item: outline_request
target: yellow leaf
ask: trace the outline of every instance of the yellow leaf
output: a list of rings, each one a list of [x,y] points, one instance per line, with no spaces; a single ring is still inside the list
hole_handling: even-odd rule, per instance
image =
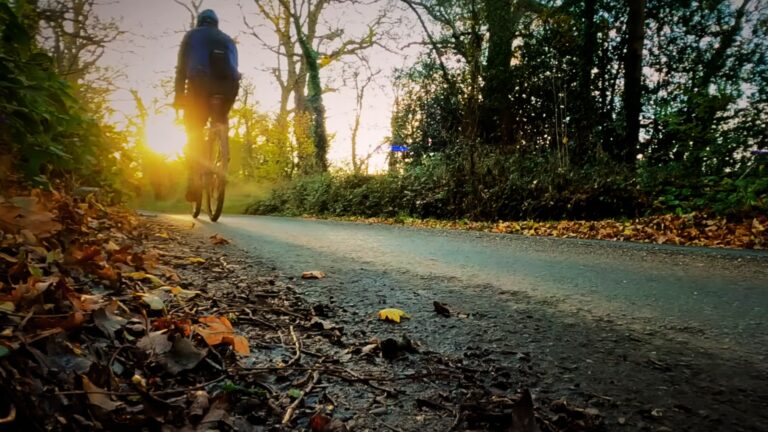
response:
[[[0,302],[0,311],[13,312],[15,311],[15,307],[14,303],[6,301],[4,302]]]
[[[189,257],[185,260],[190,264],[201,264],[206,262],[207,261],[203,258],[197,257]]]
[[[164,284],[159,278],[153,275],[142,272],[132,272],[134,273],[129,273],[125,276],[132,278],[136,280],[148,279],[156,286],[163,286]]]
[[[197,295],[202,294],[200,291],[186,290],[179,287],[170,287],[170,292],[174,295],[184,300],[186,300],[196,296]]]
[[[143,300],[149,305],[152,310],[162,310],[165,308],[163,300],[155,294],[149,294],[139,293]]]
[[[381,320],[394,322],[398,324],[401,320],[401,318],[410,318],[410,316],[405,312],[401,310],[392,308],[386,308],[388,309],[383,309],[378,312],[378,315]]]

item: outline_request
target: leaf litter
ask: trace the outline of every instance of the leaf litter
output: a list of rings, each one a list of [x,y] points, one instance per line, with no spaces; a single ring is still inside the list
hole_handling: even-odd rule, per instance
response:
[[[475,365],[471,359],[430,351],[407,336],[409,322],[396,327],[376,324],[358,316],[355,322],[344,321],[332,305],[307,304],[295,286],[275,275],[255,275],[243,257],[230,258],[227,244],[221,236],[195,241],[179,227],[144,219],[127,210],[106,207],[89,197],[84,199],[35,191],[28,196],[0,200],[0,274],[0,376],[6,384],[0,391],[0,415],[9,414],[2,421],[22,430],[118,430],[137,428],[168,431],[221,430],[310,430],[314,431],[377,430],[488,430],[531,431],[600,430],[600,414],[563,403],[554,409],[537,405],[526,387],[496,370]],[[409,316],[399,309],[383,309],[378,317],[396,322]],[[392,417],[390,406],[408,406],[409,417]],[[509,391],[498,393],[499,376],[507,377]],[[451,317],[436,303],[436,312]]]

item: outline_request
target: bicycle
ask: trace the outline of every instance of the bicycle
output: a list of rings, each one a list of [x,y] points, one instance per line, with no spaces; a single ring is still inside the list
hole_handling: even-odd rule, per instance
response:
[[[229,158],[228,127],[227,123],[216,122],[212,116],[207,131],[202,157],[203,161],[203,168],[200,176],[199,183],[202,189],[202,193],[198,195],[198,199],[192,204],[192,217],[196,219],[204,206],[211,221],[216,222],[221,216],[225,196]],[[211,98],[211,112],[220,112],[224,103],[223,96],[217,95]]]

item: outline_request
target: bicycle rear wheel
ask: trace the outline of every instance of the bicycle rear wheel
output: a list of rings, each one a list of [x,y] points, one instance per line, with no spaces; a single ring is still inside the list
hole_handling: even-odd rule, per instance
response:
[[[227,127],[218,124],[214,129],[212,136],[213,163],[205,185],[206,205],[207,212],[211,221],[215,222],[219,219],[222,213],[226,189],[228,161],[229,161],[228,146]]]

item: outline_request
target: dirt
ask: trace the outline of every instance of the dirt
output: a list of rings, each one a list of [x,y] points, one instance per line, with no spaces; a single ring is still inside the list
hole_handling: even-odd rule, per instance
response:
[[[311,392],[303,398],[288,428],[305,431],[313,414],[321,410],[351,430],[439,431],[456,430],[526,430],[514,414],[536,415],[540,430],[624,430],[630,431],[701,430],[766,431],[768,396],[765,364],[727,350],[709,350],[694,341],[701,336],[696,329],[678,328],[673,331],[658,325],[625,326],[615,317],[586,319],[578,312],[569,317],[557,308],[557,298],[536,298],[519,291],[500,292],[485,284],[460,283],[454,278],[429,278],[340,261],[328,272],[327,278],[302,281],[295,269],[279,268],[267,257],[229,245],[212,247],[203,232],[192,228],[188,222],[179,222],[169,229],[173,241],[190,254],[227,263],[225,272],[211,273],[205,266],[184,268],[182,277],[214,297],[234,315],[236,328],[251,337],[253,357],[232,370],[235,384],[241,388],[269,388],[271,407],[255,417],[241,395],[233,415],[257,430],[278,430],[272,425],[291,401],[290,390],[308,387],[314,370],[320,374]],[[277,294],[289,313],[272,310],[257,322],[246,318],[250,313],[259,318],[259,292]],[[306,352],[285,371],[257,374],[249,369],[285,364],[296,356],[289,330],[292,325]],[[398,324],[380,321],[375,312],[391,306],[405,310],[412,316]],[[434,301],[442,302],[451,312],[447,317],[434,311]],[[526,390],[532,395],[534,411],[530,413],[524,407]],[[382,347],[395,352],[385,358]],[[151,217],[153,224],[165,223]]]

